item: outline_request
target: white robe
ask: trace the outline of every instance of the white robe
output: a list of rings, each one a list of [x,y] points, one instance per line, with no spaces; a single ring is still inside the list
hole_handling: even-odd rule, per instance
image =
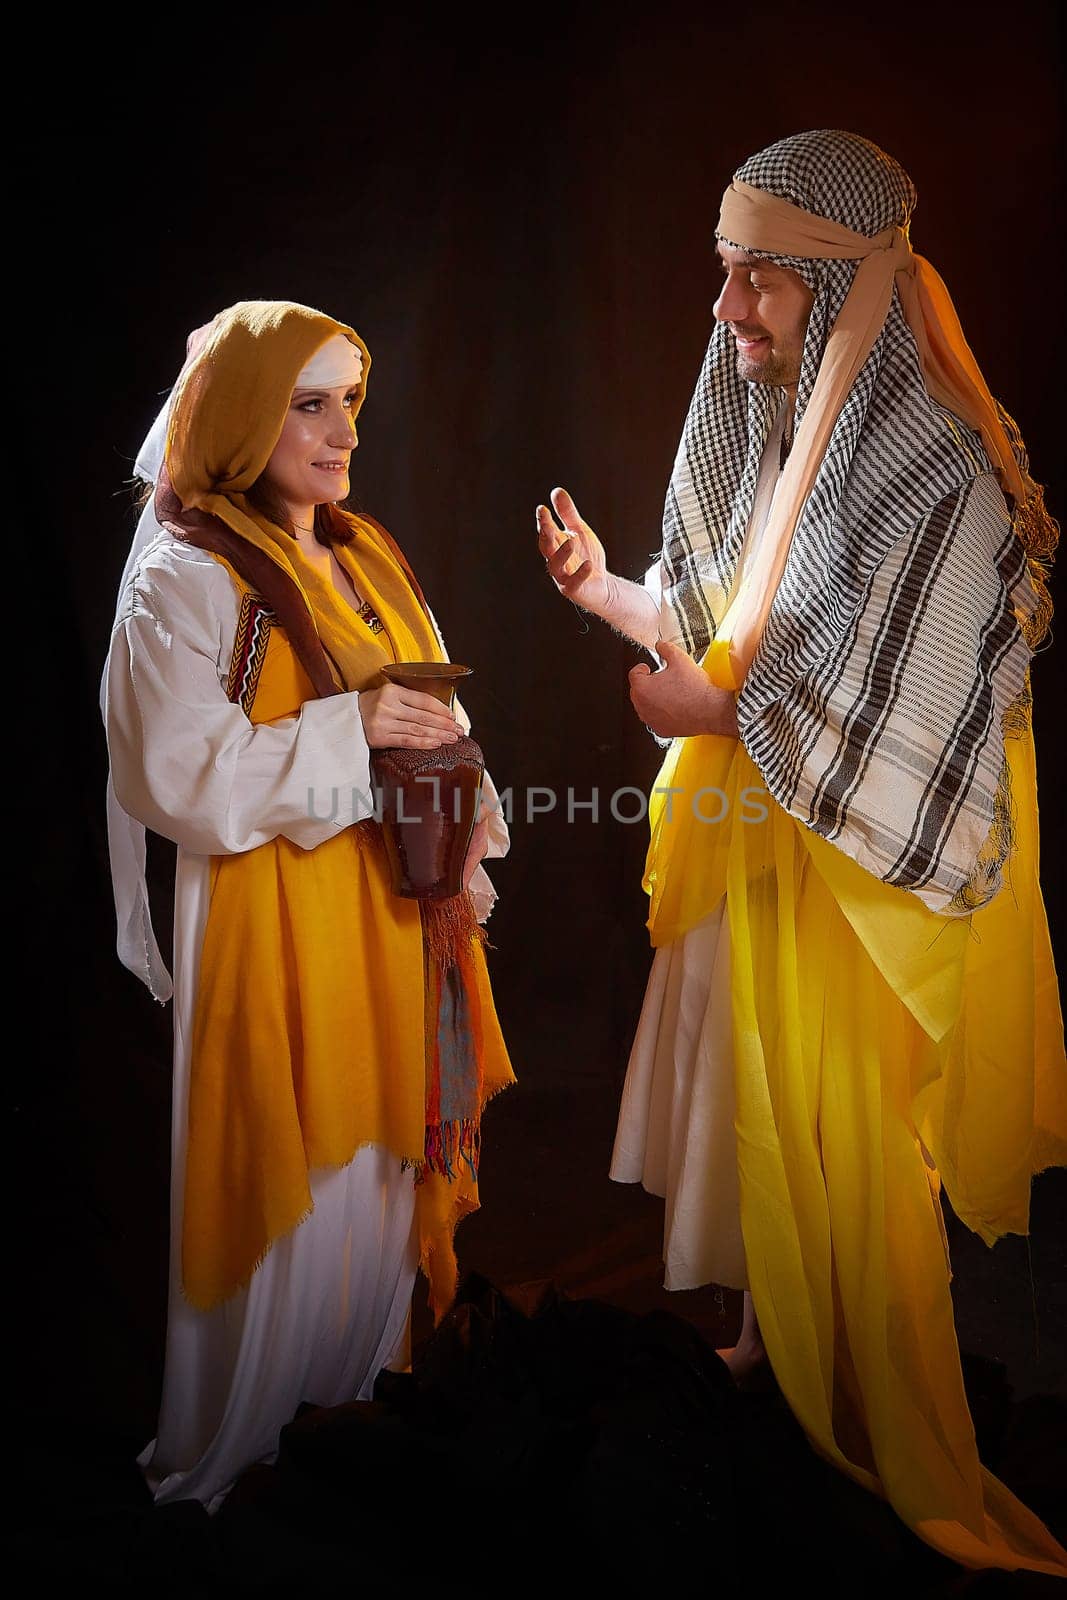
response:
[[[310,850],[353,821],[351,796],[370,793],[369,754],[354,693],[307,702],[296,716],[254,727],[224,692],[238,617],[238,596],[228,572],[209,555],[161,534],[134,556],[120,599],[106,673],[104,703],[114,789],[113,830],[135,819],[178,844],[174,940],[174,1055],[170,1286],[164,1382],[158,1433],[139,1458],[158,1502],[193,1497],[215,1508],[241,1469],[274,1455],[279,1431],[303,1401],[326,1406],[368,1396],[382,1367],[406,1364],[410,1302],[417,1264],[412,1177],[393,1154],[378,1146],[363,1147],[346,1167],[312,1173],[313,1212],[295,1231],[275,1242],[247,1288],[206,1314],[190,1307],[181,1290],[181,1239],[191,1036],[200,954],[208,910],[211,856],[249,850],[280,835]],[[113,855],[119,906],[134,897],[135,856],[125,839]],[[496,898],[481,867],[470,885],[482,921]],[[491,816],[489,856],[505,854],[508,833],[499,812]],[[119,938],[138,924],[131,916]]]
[[[647,1191],[665,1198],[664,1246],[665,1288],[678,1291],[711,1283],[737,1289],[748,1288],[740,1220],[730,977],[730,933],[724,901],[678,941],[656,950],[625,1079],[609,1176],[617,1182],[641,1182]],[[782,406],[767,442],[742,555],[727,604],[736,592],[766,526],[781,470],[780,445],[789,410]],[[645,574],[644,587],[659,599],[658,565]]]

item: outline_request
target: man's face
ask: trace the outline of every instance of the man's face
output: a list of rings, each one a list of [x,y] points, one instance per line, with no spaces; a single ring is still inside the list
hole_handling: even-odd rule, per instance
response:
[[[814,296],[799,274],[790,268],[778,266],[720,242],[716,245],[725,281],[713,309],[717,320],[728,324],[736,344],[738,376],[744,381],[789,387],[797,385],[806,330]]]

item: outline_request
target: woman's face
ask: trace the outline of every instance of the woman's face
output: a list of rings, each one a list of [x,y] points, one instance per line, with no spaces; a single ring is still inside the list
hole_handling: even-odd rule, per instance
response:
[[[316,505],[343,500],[349,492],[349,459],[358,442],[355,427],[355,413],[360,399],[357,387],[337,387],[294,390],[281,433],[263,475],[285,504],[296,522],[300,522]]]

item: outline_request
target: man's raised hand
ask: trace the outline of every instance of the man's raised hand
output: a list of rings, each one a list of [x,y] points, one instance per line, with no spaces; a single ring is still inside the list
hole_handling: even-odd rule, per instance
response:
[[[594,532],[581,517],[570,494],[564,488],[555,488],[551,494],[552,509],[542,504],[537,507],[538,548],[545,561],[547,572],[562,595],[598,615],[604,615],[609,609],[611,597],[611,576],[607,571],[604,547]]]

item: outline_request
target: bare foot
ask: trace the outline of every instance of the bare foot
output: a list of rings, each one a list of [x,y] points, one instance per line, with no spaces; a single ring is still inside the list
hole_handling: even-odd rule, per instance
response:
[[[718,1353],[729,1369],[736,1383],[769,1365],[766,1350],[763,1343],[750,1293],[746,1292],[744,1296],[742,1324],[738,1342],[735,1347],[719,1350]]]
[[[737,1346],[730,1349],[720,1349],[718,1353],[729,1369],[735,1381],[739,1381],[760,1369],[768,1366],[768,1357],[762,1341],[758,1339],[743,1339]]]

